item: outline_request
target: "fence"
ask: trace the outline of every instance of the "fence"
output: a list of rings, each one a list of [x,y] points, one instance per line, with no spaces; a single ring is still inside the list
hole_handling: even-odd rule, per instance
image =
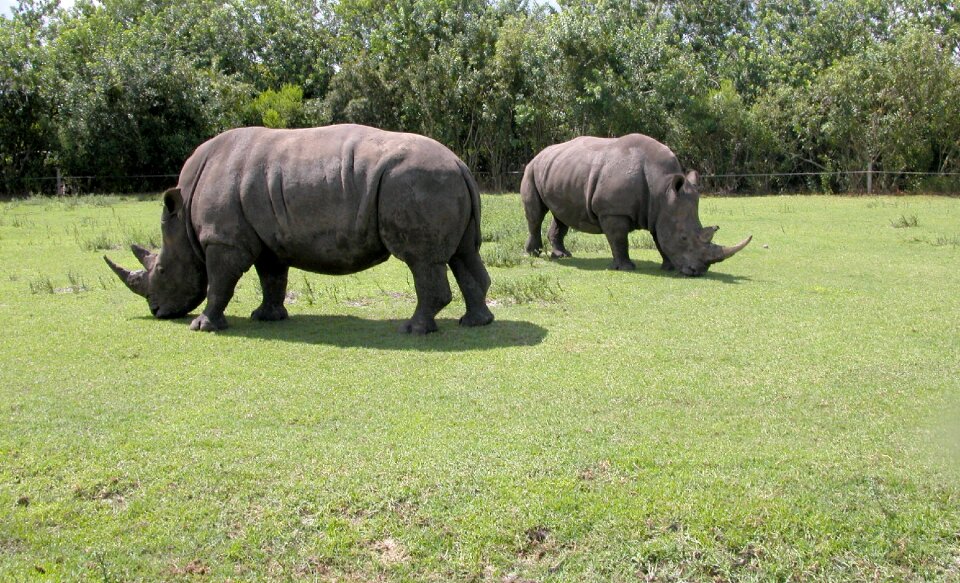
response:
[[[701,189],[703,193],[720,195],[793,193],[810,192],[875,194],[907,191],[921,193],[960,194],[960,172],[947,172],[943,173],[869,170],[792,172],[784,173],[739,173],[701,174]],[[53,176],[20,178],[17,184],[1,183],[5,194],[77,195],[93,193],[136,193],[159,192],[176,184],[178,174],[158,174],[123,176],[64,176],[59,173]],[[518,192],[523,170],[514,170],[501,174],[473,172],[483,192]]]
[[[811,192],[832,193],[836,192],[873,194],[909,191],[921,193],[960,194],[960,172],[944,172],[938,173],[906,171],[888,171],[868,169],[864,170],[793,172],[781,173],[734,173],[701,175],[703,192],[715,194],[757,194]]]

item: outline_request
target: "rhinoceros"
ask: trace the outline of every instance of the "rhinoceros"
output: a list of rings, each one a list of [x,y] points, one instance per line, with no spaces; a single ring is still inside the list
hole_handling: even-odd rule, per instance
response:
[[[628,234],[635,229],[645,229],[650,232],[663,260],[662,268],[690,276],[703,275],[710,265],[727,259],[750,243],[751,237],[732,247],[724,247],[711,243],[718,226],[702,227],[698,214],[698,173],[692,171],[684,175],[681,165],[671,150],[656,140],[640,134],[632,134],[617,138],[581,137],[545,148],[526,167],[520,187],[529,231],[526,252],[538,256],[542,250],[541,224],[549,209],[554,218],[548,232],[553,258],[571,257],[564,245],[564,238],[570,227],[583,232],[605,235],[613,253],[612,270],[636,269],[628,254]]]
[[[157,255],[135,244],[132,249],[144,269],[129,271],[104,258],[130,290],[146,298],[153,316],[173,319],[187,314],[207,298],[206,308],[189,324],[193,330],[216,331],[228,327],[224,312],[242,275],[253,265],[259,277],[263,298],[250,317],[257,320],[283,320],[289,315],[284,305],[289,267],[325,274],[351,274],[384,262],[392,255],[406,263],[412,275],[418,302],[413,316],[400,330],[422,335],[437,330],[435,315],[452,300],[446,269],[449,264],[465,299],[466,311],[459,324],[466,326],[486,325],[494,319],[484,300],[491,281],[480,256],[480,201],[477,186],[465,164],[443,145],[427,137],[348,124],[318,128],[287,130],[244,128],[227,131],[200,145],[184,164],[177,187],[164,192],[161,221],[162,247]]]

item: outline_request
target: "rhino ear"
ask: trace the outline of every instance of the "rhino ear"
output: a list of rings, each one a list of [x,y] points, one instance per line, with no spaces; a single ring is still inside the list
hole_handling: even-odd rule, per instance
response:
[[[714,235],[719,228],[719,226],[709,226],[703,229],[702,229],[699,235],[701,242],[705,244],[711,242]]]
[[[679,194],[682,190],[685,180],[684,176],[681,174],[676,174],[671,177],[671,187],[674,192]]]
[[[699,185],[699,174],[696,170],[691,170],[686,176],[686,181],[695,187]]]
[[[163,202],[166,212],[171,215],[174,215],[179,213],[183,206],[183,201],[181,192],[179,188],[171,188],[163,193]]]

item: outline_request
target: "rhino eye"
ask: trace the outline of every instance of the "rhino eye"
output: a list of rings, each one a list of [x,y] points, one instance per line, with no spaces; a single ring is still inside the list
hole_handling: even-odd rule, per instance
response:
[[[163,274],[164,272],[165,271],[163,266],[157,266],[157,269],[158,273]]]

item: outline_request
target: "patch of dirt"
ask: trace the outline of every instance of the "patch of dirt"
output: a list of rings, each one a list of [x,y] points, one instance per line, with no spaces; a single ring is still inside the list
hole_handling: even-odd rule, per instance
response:
[[[0,538],[0,554],[16,555],[22,553],[26,547],[24,540],[17,538]]]
[[[30,500],[28,496],[22,495],[24,496],[19,496],[16,502],[16,505],[19,506],[24,507],[29,506],[30,502]]]
[[[539,525],[526,530],[526,539],[529,545],[535,546],[544,543],[552,532],[546,526]]]
[[[393,565],[405,563],[409,561],[409,556],[404,546],[398,540],[391,538],[387,538],[370,544],[371,548],[377,555],[378,560],[385,565]]]
[[[583,481],[608,480],[612,474],[612,466],[609,460],[603,460],[578,472],[578,478]]]
[[[202,576],[209,574],[209,567],[204,564],[198,559],[194,559],[182,567],[175,565],[170,568],[170,572],[172,575],[179,576],[193,575]]]
[[[87,486],[76,485],[73,490],[76,497],[81,499],[90,500],[98,500],[113,504],[120,505],[125,503],[125,496],[139,487],[139,483],[130,481],[123,480],[118,477],[111,477],[106,481]]]
[[[313,576],[322,576],[330,573],[330,568],[328,562],[322,558],[314,556],[310,556],[302,563],[298,565],[295,569],[296,574],[300,577]]]

